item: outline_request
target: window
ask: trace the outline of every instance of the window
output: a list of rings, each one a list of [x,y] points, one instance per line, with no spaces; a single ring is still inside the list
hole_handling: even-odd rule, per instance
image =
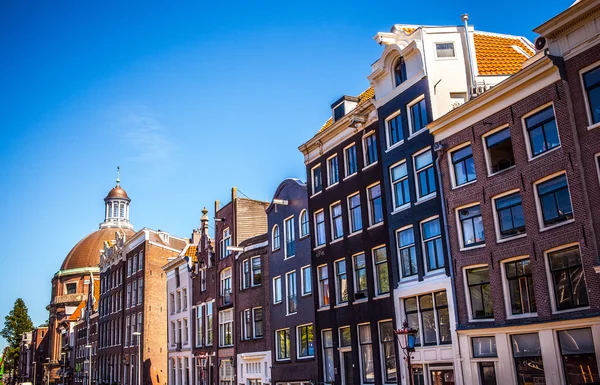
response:
[[[289,329],[276,330],[276,356],[277,360],[285,360],[290,359],[290,336]]]
[[[345,260],[339,260],[334,262],[335,269],[336,275],[336,283],[335,287],[336,291],[336,303],[339,304],[347,303],[348,301],[347,279],[346,270],[346,265]]]
[[[394,331],[392,321],[381,321],[379,325],[380,350],[382,358],[381,361],[383,365],[383,377],[385,383],[396,383],[397,379],[395,356],[395,350],[394,346],[395,342]]]
[[[485,136],[486,158],[488,165],[488,174],[491,175],[510,168],[515,165],[515,160],[513,152],[512,143],[510,132],[510,129],[507,127],[498,131],[492,131],[492,133]]]
[[[297,326],[297,334],[298,342],[297,340],[298,348],[298,357],[301,358],[314,357],[314,341],[313,326],[311,323],[310,325]]]
[[[143,291],[143,278],[138,279],[138,289],[137,304],[141,304],[142,303]],[[183,307],[184,305],[184,310],[187,310],[187,290],[183,289],[184,298],[184,302]]]
[[[451,42],[447,43],[437,43],[435,44],[436,48],[436,57],[439,58],[453,58],[455,57],[454,44]]]
[[[196,341],[195,346],[200,348],[203,344],[204,339],[203,312],[204,304],[200,304],[196,309],[196,335],[195,337]]]
[[[334,122],[338,120],[344,116],[345,114],[345,103],[343,102],[334,107],[333,110],[333,120]]]
[[[427,270],[431,271],[439,269],[445,266],[443,246],[441,236],[441,229],[438,216],[434,218],[421,223],[422,242],[426,260]]]
[[[363,299],[367,297],[367,276],[365,255],[366,254],[363,253],[353,256],[354,270],[355,295],[355,299]]]
[[[302,283],[302,295],[304,296],[310,294],[311,294],[312,290],[311,273],[311,269],[310,265],[301,268],[302,280],[301,285]]]
[[[565,221],[573,219],[573,214],[570,196],[566,177],[566,173],[537,184],[537,193],[540,205],[542,218],[544,226],[550,226]]]
[[[261,307],[257,308],[252,309],[253,329],[254,338],[262,338],[263,336],[263,310]]]
[[[291,272],[286,274],[286,281],[287,303],[287,314],[292,314],[297,312],[297,295],[296,272]]]
[[[281,277],[277,277],[273,278],[273,300],[274,304],[277,304],[282,302],[281,281]]]
[[[321,210],[320,211],[315,213],[314,215],[315,219],[315,230],[316,238],[315,242],[317,247],[325,244],[326,243],[325,228],[325,223],[324,212],[325,211]]]
[[[412,297],[404,299],[404,306],[406,319],[410,327],[419,330],[416,336],[415,346],[419,346],[423,343],[425,345],[447,344],[451,343],[450,324],[446,291],[439,292],[426,294],[418,297]],[[435,329],[439,326],[439,330]]]
[[[288,258],[295,256],[295,245],[294,222],[294,216],[291,217],[284,220],[284,226],[285,248],[285,257]]]
[[[544,153],[560,145],[558,131],[552,106],[548,106],[548,107],[527,117],[524,119],[526,128],[529,138],[531,157],[534,157]]]
[[[323,265],[318,267],[319,291],[319,305],[321,308],[330,306],[329,288],[328,273],[327,266]]]
[[[332,383],[335,379],[334,370],[334,348],[332,334],[332,330],[322,330],[323,361],[324,381]]]
[[[322,166],[318,165],[311,169],[312,177],[312,193],[313,195],[318,193],[322,191],[322,184],[321,167]]]
[[[280,231],[278,225],[274,225],[272,229],[272,250],[274,251],[280,249]]]
[[[189,328],[188,319],[186,318],[185,317],[183,321],[184,325],[184,344],[188,344],[189,342]],[[141,331],[141,313],[139,313],[138,318],[138,331]]]
[[[231,268],[225,268],[221,273],[220,282],[221,280],[220,292],[222,299],[223,306],[231,303],[231,280],[232,272]]]
[[[242,281],[241,286],[242,289],[246,289],[250,287],[250,280],[251,282],[250,273],[250,261],[251,260],[247,259],[242,262],[242,267],[241,265],[242,271],[241,277]]]
[[[347,177],[352,175],[356,173],[358,168],[357,162],[356,149],[356,145],[352,144],[352,145],[344,149],[345,167],[345,176]]]
[[[406,73],[406,67],[405,62],[403,57],[400,57],[397,61],[394,67],[394,83],[396,87],[400,85],[402,82],[406,81],[407,76]]]
[[[66,286],[66,294],[75,294],[77,291],[77,284],[75,283],[68,283],[64,286]]]
[[[370,324],[358,325],[359,344],[360,360],[362,383],[373,383],[375,379],[374,372],[373,353],[372,348],[372,344]]]
[[[144,252],[142,249],[139,254],[139,258],[138,269],[141,270],[143,269],[144,256]]]
[[[212,346],[213,342],[213,306],[212,308],[213,303],[211,302],[206,304],[205,324],[206,346]]]
[[[471,144],[450,153],[453,169],[455,186],[459,186],[476,180],[476,173]]]
[[[493,358],[497,357],[495,337],[475,337],[471,339],[473,352],[473,357],[476,358],[482,359],[493,357]],[[477,363],[478,367],[480,381],[481,385],[497,385],[495,370],[495,365],[493,361],[481,361]]]
[[[352,234],[362,230],[362,219],[360,198],[360,194],[356,193],[348,198],[349,221],[350,229],[350,233]]]
[[[536,304],[535,300],[532,275],[530,262],[529,258],[515,261],[504,263],[507,284],[510,295],[510,310],[512,315],[516,315],[532,313],[536,313]]]
[[[219,347],[229,346],[233,345],[233,309],[229,309],[224,311],[219,312]]]
[[[132,267],[133,272],[137,271],[138,269],[138,256],[136,253],[133,258],[133,262]]]
[[[259,256],[251,258],[252,274],[252,286],[260,286],[262,282],[261,258],[260,256]]]
[[[515,367],[519,385],[538,384],[545,384],[544,368],[539,337],[537,333],[521,334],[511,336],[513,356],[515,361]]]
[[[244,310],[243,310],[241,315],[242,320],[241,324],[242,328],[242,339],[245,340],[250,340],[252,337],[252,332],[251,328],[252,326],[251,311],[250,309],[246,309]]]
[[[401,274],[402,278],[407,278],[418,274],[418,269],[416,252],[413,227],[398,230],[396,236],[397,236],[398,254],[400,261]]]
[[[575,384],[594,383],[600,381],[600,377],[595,354],[593,336],[590,328],[584,328],[582,329],[577,329],[558,331],[558,336],[565,375],[568,384]]]
[[[387,254],[385,246],[373,249],[373,256],[375,269],[376,285],[376,291],[377,295],[389,293],[390,289],[389,277],[387,259]]]
[[[225,228],[223,231],[222,238],[220,242],[220,259],[223,259],[231,254],[231,250],[228,250],[228,247],[231,246],[231,234],[229,228]]]
[[[372,186],[367,188],[367,193],[369,201],[369,212],[370,226],[374,225],[383,221],[383,211],[381,193],[381,188],[379,184]]]
[[[500,197],[494,199],[495,208],[496,212],[498,229],[500,238],[504,239],[525,233],[525,224],[520,193],[517,192],[512,194]]]
[[[330,206],[331,223],[332,239],[335,240],[343,237],[343,232],[342,209],[341,204],[342,203],[338,202]]]
[[[425,100],[426,99],[422,98],[409,106],[410,118],[410,122],[411,134],[414,134],[418,132],[426,126],[428,122],[427,112],[426,107]]]
[[[428,148],[427,150],[416,155],[414,155],[414,162],[416,181],[417,195],[418,199],[424,198],[436,192],[435,177],[432,154]]]
[[[309,224],[308,213],[306,210],[302,210],[300,216],[300,236],[301,238],[309,235]]]
[[[387,141],[388,147],[392,147],[403,140],[403,132],[401,115],[398,111],[398,113],[392,117],[387,119],[386,121]]]
[[[350,327],[340,327],[339,330],[339,346],[342,347],[351,347],[351,331]]]
[[[376,143],[376,136],[373,130],[373,132],[363,137],[363,143],[365,162],[365,167],[373,164],[378,161],[378,157]]]
[[[466,270],[467,282],[470,300],[471,302],[471,315],[472,319],[490,319],[494,317],[493,310],[488,266],[485,266]]]
[[[339,179],[338,166],[338,159],[337,155],[335,155],[327,160],[328,183],[328,186],[331,186],[337,183],[338,183]]]
[[[596,67],[582,75],[584,88],[589,110],[590,116],[590,124],[595,124],[600,122],[600,67]]]
[[[588,306],[589,305],[586,284],[578,246],[575,246],[549,253],[548,256],[550,271],[552,278],[553,287],[556,310],[564,310]]]
[[[466,248],[483,244],[485,243],[484,229],[483,226],[480,205],[477,205],[457,210],[459,218],[462,238],[462,246]]]
[[[392,188],[393,192],[392,196],[394,209],[397,209],[409,203],[410,201],[410,194],[408,178],[407,173],[407,166],[405,161],[400,162],[402,163],[390,167],[390,172]]]

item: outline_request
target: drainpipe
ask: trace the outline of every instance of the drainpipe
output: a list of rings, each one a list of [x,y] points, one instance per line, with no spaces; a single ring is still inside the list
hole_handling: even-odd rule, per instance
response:
[[[455,274],[453,264],[451,260],[451,252],[448,232],[449,228],[447,220],[445,200],[444,189],[442,183],[440,164],[440,160],[446,150],[447,144],[438,142],[434,143],[434,150],[438,153],[435,162],[437,170],[437,176],[439,187],[442,212],[443,225],[445,229],[445,243],[448,255],[449,269],[450,279],[452,294],[455,323],[455,327],[459,324],[457,303],[455,284]],[[456,383],[463,383],[462,368],[462,357],[460,349],[460,343],[458,340],[458,335],[455,328],[456,341],[456,345],[458,352],[458,358],[459,364],[457,370],[459,377],[459,381]]]
[[[469,66],[469,79],[471,83],[469,89],[468,95],[470,100],[476,93],[476,86],[474,70],[474,65],[472,53],[471,51],[470,36],[468,28],[468,18],[469,20],[468,14],[464,13],[461,17],[464,24],[466,44],[467,46],[467,51]]]

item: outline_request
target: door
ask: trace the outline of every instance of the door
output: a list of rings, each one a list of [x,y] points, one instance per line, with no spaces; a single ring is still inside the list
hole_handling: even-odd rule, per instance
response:
[[[431,377],[432,385],[455,385],[454,378],[454,374],[452,369],[446,370],[435,370],[431,369]]]
[[[342,355],[343,372],[342,385],[354,385],[353,371],[352,356],[352,351],[344,351],[340,354]]]

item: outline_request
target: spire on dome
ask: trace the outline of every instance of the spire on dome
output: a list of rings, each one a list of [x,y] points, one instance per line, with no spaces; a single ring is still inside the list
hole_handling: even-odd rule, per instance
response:
[[[117,174],[116,183],[116,187],[120,187],[120,166],[117,166]]]

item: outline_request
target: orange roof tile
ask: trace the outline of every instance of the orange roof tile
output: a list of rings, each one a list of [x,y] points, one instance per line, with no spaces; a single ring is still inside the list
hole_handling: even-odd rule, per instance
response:
[[[81,315],[81,311],[85,306],[86,301],[82,301],[78,306],[74,312],[69,316],[68,320],[71,321],[77,321]]]
[[[94,309],[92,310],[96,311],[98,308],[100,293],[100,281],[99,279],[95,279],[93,284],[94,284],[93,290],[94,300]]]
[[[407,34],[409,35],[413,33],[417,28],[413,27],[400,27],[400,31],[401,30]]]
[[[192,257],[193,257],[196,255],[197,249],[197,245],[189,245],[185,253],[185,256]]]
[[[358,99],[357,106],[358,106],[373,98],[375,96],[373,87],[370,87],[364,91],[358,96],[359,101]],[[322,132],[333,124],[333,119],[330,117],[324,124],[320,129],[318,132]]]
[[[533,48],[523,39],[513,36],[498,35],[485,33],[475,32],[474,37],[475,53],[477,62],[477,66],[479,75],[511,75],[522,69],[522,63],[535,54]],[[518,47],[522,52],[514,47]]]

